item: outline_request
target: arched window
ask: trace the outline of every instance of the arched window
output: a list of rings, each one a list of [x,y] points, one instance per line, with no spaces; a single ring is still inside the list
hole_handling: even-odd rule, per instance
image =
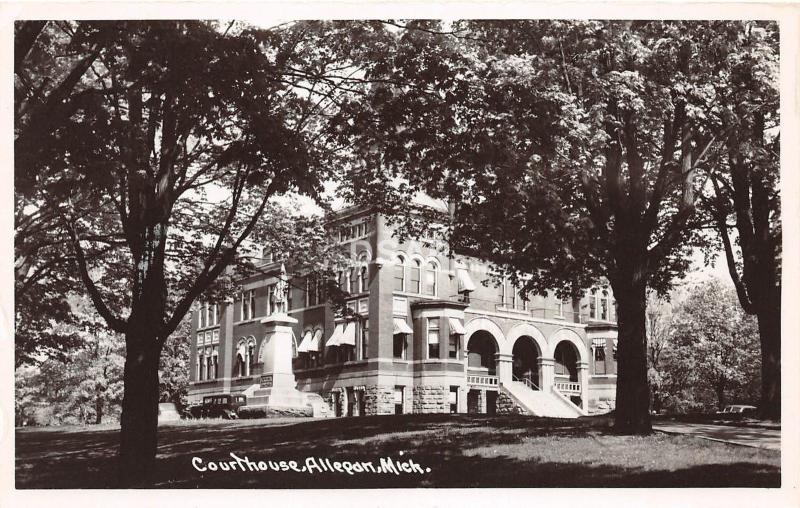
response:
[[[425,271],[423,289],[424,295],[435,296],[437,292],[437,264],[433,261],[429,261],[426,266]]]
[[[247,371],[246,375],[252,375],[253,371],[253,367],[256,362],[255,349],[256,345],[255,340],[251,339],[248,343],[247,348],[247,359],[246,357],[247,365]]]
[[[358,272],[358,267],[353,267],[350,271],[350,293],[356,293],[360,292],[358,285],[358,281],[359,277]]]
[[[363,265],[360,269],[360,273],[359,292],[366,292],[368,289],[368,267]]]
[[[421,277],[421,264],[419,260],[414,259],[411,264],[410,273],[410,286],[408,290],[409,292],[417,294],[421,293],[420,281]]]
[[[236,376],[241,377],[246,375],[247,363],[246,361],[247,351],[246,345],[244,339],[239,341],[237,348],[236,367]]]
[[[214,346],[213,348],[212,359],[212,376],[215,380],[218,376],[218,346]]]
[[[394,290],[396,291],[405,292],[405,274],[406,268],[405,263],[405,259],[402,255],[397,255],[394,262],[395,263],[394,282]]]
[[[211,352],[211,348],[206,348],[206,379],[213,379],[213,361]]]
[[[197,371],[197,379],[201,382],[204,378],[204,354],[203,350],[198,350]]]

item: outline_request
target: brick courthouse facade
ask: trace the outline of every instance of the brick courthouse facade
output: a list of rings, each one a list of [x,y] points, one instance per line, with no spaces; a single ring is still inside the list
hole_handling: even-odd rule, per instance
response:
[[[450,259],[414,242],[397,243],[384,216],[349,207],[330,216],[330,223],[342,248],[354,254],[355,267],[339,275],[339,284],[348,294],[347,305],[355,315],[341,319],[324,300],[320,286],[313,280],[293,280],[288,285],[281,280],[282,262],[264,260],[257,275],[241,281],[242,293],[232,303],[197,305],[192,314],[191,380],[188,399],[194,403],[209,395],[244,393],[252,401],[268,401],[264,386],[272,387],[276,361],[284,363],[289,385],[289,394],[279,400],[273,391],[271,407],[323,405],[324,413],[340,416],[406,413],[516,413],[568,417],[610,410],[614,404],[616,376],[616,330],[613,299],[609,287],[597,287],[578,300],[562,301],[553,296],[522,299],[511,283],[495,286],[486,271],[488,264],[469,258]],[[278,340],[265,339],[285,328],[287,347],[277,347]]]

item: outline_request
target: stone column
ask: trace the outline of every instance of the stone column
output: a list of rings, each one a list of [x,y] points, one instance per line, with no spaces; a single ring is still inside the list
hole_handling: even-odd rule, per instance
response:
[[[513,358],[511,354],[497,353],[495,354],[496,364],[496,369],[499,382],[507,384],[513,382],[512,362]]]
[[[583,410],[588,412],[589,404],[588,398],[589,388],[589,366],[588,362],[582,361],[577,362],[578,370],[578,378],[581,388],[581,407]]]
[[[550,392],[554,383],[554,358],[548,358],[538,357],[539,377],[539,386],[542,391]]]

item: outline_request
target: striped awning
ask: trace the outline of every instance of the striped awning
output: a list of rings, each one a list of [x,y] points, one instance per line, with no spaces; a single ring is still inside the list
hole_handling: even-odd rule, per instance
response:
[[[314,352],[318,352],[320,349],[321,341],[323,333],[322,329],[317,329],[314,333],[309,347],[309,351]]]
[[[413,333],[411,328],[408,324],[405,319],[399,318],[394,318],[393,323],[393,334],[411,334]]]
[[[606,339],[604,338],[593,338],[592,341],[592,347],[600,348],[604,348],[606,344]]]
[[[450,317],[449,320],[450,334],[465,335],[466,331],[460,319]]]
[[[297,352],[299,353],[310,352],[311,343],[313,339],[313,334],[312,330],[305,331],[299,344],[297,348]]]
[[[346,345],[355,346],[355,336],[356,326],[355,322],[351,321],[349,322],[337,324],[333,334],[326,344],[327,347],[340,346]]]
[[[456,270],[458,285],[458,293],[466,292],[470,292],[475,291],[476,287],[474,283],[471,278],[467,269],[459,266]]]

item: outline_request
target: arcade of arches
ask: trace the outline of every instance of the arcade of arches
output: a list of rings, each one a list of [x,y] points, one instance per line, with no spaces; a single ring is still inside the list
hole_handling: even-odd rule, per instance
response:
[[[573,339],[558,337],[551,358],[545,357],[537,341],[529,335],[522,335],[515,339],[512,348],[511,355],[501,353],[497,341],[491,332],[479,328],[469,336],[467,342],[468,363],[467,367],[469,375],[495,377],[494,385],[471,386],[468,395],[468,407],[470,411],[490,413],[494,412],[493,403],[497,395],[497,385],[514,381],[524,382],[532,390],[550,390],[554,387],[579,406],[587,407],[585,403],[588,393],[588,359],[583,359],[580,352]]]

